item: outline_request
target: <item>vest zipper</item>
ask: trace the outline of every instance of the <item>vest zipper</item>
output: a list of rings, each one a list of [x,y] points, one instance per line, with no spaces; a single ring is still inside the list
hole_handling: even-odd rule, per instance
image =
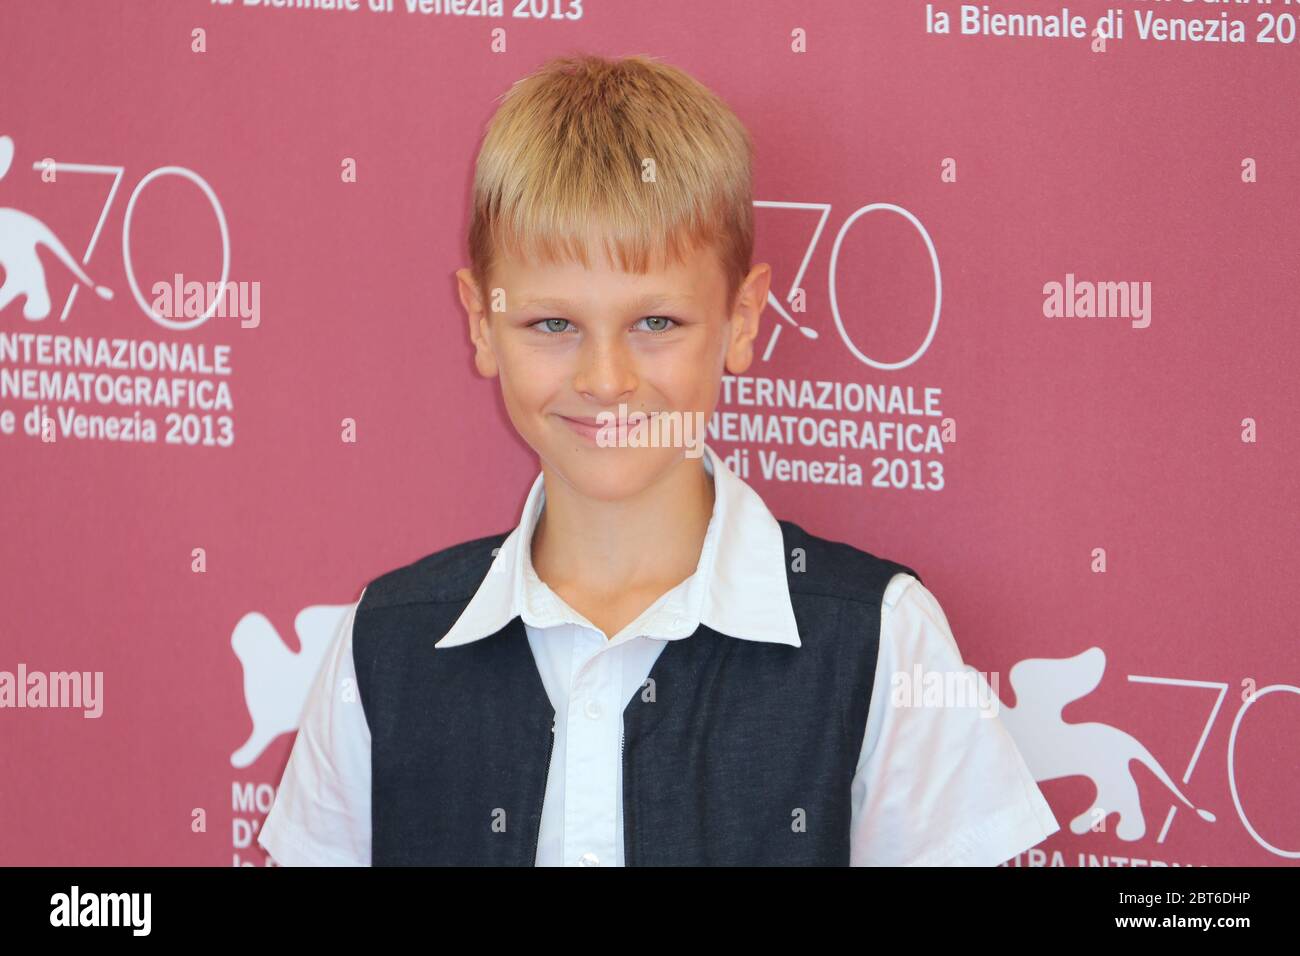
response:
[[[549,768],[554,745],[556,730],[556,720],[557,714],[553,714],[544,767],[543,783],[538,808],[538,818],[533,847],[533,861],[531,865],[536,866],[536,858],[540,840],[541,818],[544,807],[546,788],[549,778]]]
[[[623,807],[623,832],[624,854],[624,867],[632,867],[631,856],[631,843],[628,836],[629,832],[629,809],[626,798],[627,786],[627,771],[624,753],[625,728],[620,729],[620,765],[622,769],[622,784],[620,797]]]

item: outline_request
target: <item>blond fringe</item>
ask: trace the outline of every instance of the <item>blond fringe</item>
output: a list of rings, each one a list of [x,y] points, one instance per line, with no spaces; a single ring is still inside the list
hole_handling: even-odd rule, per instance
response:
[[[484,293],[497,255],[551,263],[574,260],[590,268],[594,241],[601,243],[608,258],[624,270],[640,274],[669,261],[680,261],[707,245],[715,248],[727,279],[729,303],[750,268],[753,247],[752,144],[743,124],[717,96],[682,70],[639,55],[614,59],[586,55],[555,58],[513,85],[490,122],[476,163],[469,245],[472,272]],[[642,181],[645,159],[653,159],[656,182]]]

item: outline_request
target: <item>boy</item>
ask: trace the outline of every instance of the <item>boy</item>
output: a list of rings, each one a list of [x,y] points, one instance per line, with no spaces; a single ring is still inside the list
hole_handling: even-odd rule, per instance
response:
[[[480,374],[499,378],[508,416],[542,463],[516,529],[442,550],[371,581],[349,613],[314,686],[277,798],[258,840],[278,864],[569,865],[997,865],[1039,842],[1059,826],[997,716],[967,707],[917,707],[891,703],[893,675],[964,670],[942,609],[911,569],[777,520],[708,445],[610,446],[605,413],[710,414],[724,374],[747,370],[771,278],[768,265],[752,266],[751,144],[742,124],[716,96],[683,72],[643,57],[557,59],[512,87],[490,124],[477,161],[468,268],[456,273]]]

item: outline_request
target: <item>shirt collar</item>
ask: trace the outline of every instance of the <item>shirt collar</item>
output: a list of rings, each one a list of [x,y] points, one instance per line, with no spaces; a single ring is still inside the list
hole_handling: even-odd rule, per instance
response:
[[[691,636],[700,624],[725,635],[753,641],[801,646],[788,587],[784,541],[780,526],[758,494],[732,471],[705,441],[703,465],[714,482],[714,507],[695,573],[659,599],[639,619],[638,630],[650,636],[671,640]],[[468,643],[496,633],[517,617],[537,629],[571,622],[591,626],[537,577],[531,562],[531,537],[545,502],[544,475],[537,474],[517,525],[504,540],[484,580],[452,628],[434,646],[439,649]]]

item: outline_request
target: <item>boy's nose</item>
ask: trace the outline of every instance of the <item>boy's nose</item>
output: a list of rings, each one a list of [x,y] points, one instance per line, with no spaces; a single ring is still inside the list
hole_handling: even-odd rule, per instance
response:
[[[573,384],[576,391],[589,395],[603,403],[610,403],[635,390],[637,385],[637,378],[634,361],[626,345],[618,341],[603,341],[592,337],[582,348]]]

